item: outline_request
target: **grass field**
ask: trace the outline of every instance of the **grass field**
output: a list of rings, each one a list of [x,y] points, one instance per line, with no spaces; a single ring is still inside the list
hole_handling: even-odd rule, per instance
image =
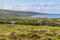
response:
[[[0,24],[0,40],[60,40],[60,27],[52,26],[36,26],[24,25],[12,24]]]

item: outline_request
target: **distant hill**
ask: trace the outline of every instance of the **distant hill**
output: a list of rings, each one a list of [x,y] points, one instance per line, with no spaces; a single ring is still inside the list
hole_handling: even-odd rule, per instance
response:
[[[0,16],[6,17],[7,16],[11,17],[9,16],[13,17],[14,15],[14,17],[19,16],[29,16],[40,15],[44,15],[44,13],[33,12],[27,11],[16,11],[8,10],[0,9]]]

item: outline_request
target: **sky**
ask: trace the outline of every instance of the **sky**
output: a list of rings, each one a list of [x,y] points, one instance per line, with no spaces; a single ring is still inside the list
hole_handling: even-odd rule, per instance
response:
[[[60,0],[0,0],[0,9],[15,10],[18,11],[29,11],[42,13],[53,14],[60,14]]]

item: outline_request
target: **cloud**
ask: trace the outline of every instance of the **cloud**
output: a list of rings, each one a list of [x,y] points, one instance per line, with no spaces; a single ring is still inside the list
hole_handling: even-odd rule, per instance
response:
[[[53,13],[54,11],[55,10],[56,12],[56,9],[53,8],[56,8],[56,6],[60,6],[60,3],[37,3],[35,4],[2,4],[0,5],[0,9],[6,9],[11,10],[24,11],[29,11],[40,12]],[[52,9],[53,11],[51,11]]]
[[[7,9],[18,10],[22,10],[35,9],[40,9],[40,7],[54,7],[58,5],[60,5],[60,3],[38,3],[36,4],[18,4],[20,5],[16,4],[6,4],[0,5],[0,8]]]

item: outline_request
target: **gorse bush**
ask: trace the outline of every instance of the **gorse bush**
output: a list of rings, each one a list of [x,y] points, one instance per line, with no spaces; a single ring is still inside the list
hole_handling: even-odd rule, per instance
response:
[[[60,26],[60,24],[59,20],[51,19],[39,19],[35,20],[31,19],[21,19],[17,20],[17,19],[12,21],[10,20],[2,20],[1,19],[0,24],[14,24],[27,25],[32,25],[39,26],[43,25],[54,26]]]

